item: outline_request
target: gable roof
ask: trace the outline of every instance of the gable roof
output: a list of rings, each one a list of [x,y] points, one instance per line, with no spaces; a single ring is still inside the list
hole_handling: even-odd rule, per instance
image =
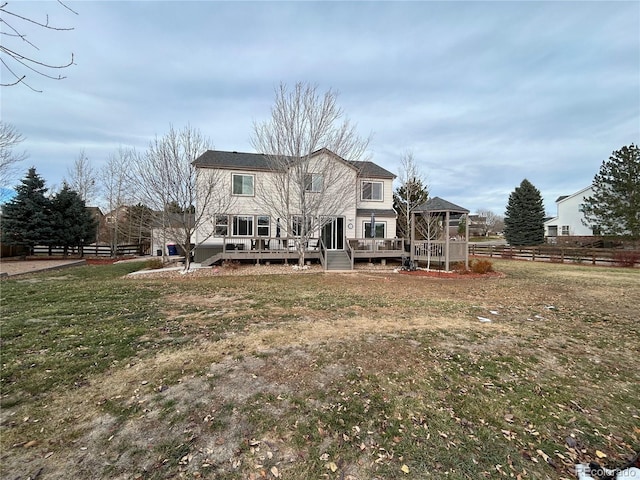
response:
[[[464,208],[443,199],[439,197],[433,197],[421,205],[416,207],[415,211],[420,212],[445,212],[447,211],[457,213],[469,213],[470,211]]]
[[[268,155],[257,153],[248,153],[233,151],[228,151],[208,150],[193,162],[194,166],[201,168],[213,168],[260,171],[269,171],[271,168]],[[357,170],[360,177],[383,178],[395,178],[394,174],[374,163],[370,161],[351,161],[345,160],[326,149],[322,149],[312,153],[312,157],[322,152],[327,153],[332,155]]]
[[[558,203],[564,200],[578,196],[583,194],[587,191],[593,187],[593,185],[590,185],[574,193],[569,195],[565,195],[561,196],[556,199],[556,203]]]

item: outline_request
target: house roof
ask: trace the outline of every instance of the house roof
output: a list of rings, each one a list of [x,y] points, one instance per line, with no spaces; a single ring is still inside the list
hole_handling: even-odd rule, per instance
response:
[[[415,211],[420,212],[444,212],[448,211],[454,213],[469,213],[470,211],[464,208],[443,199],[439,197],[433,197],[426,202],[416,208]]]
[[[255,170],[266,171],[271,170],[268,155],[257,153],[250,153],[231,151],[226,151],[208,150],[194,161],[194,166],[202,168],[216,168],[246,170]],[[385,178],[395,178],[394,174],[374,163],[369,161],[347,161],[334,154],[338,158],[358,171],[360,177]],[[328,150],[322,149],[314,153],[313,155],[323,152],[333,153]]]
[[[370,217],[372,213],[375,214],[376,218],[395,218],[397,214],[396,214],[395,210],[391,209],[381,209],[364,208],[360,209],[357,209],[356,214],[363,217]]]
[[[590,185],[574,193],[569,195],[565,195],[561,196],[556,199],[556,203],[558,203],[564,200],[578,196],[583,194],[587,191],[592,188],[593,185]]]

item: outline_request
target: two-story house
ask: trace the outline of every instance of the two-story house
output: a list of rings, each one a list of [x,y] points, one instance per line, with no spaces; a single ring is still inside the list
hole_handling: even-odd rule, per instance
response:
[[[584,225],[584,215],[581,210],[585,198],[593,195],[593,190],[592,186],[588,186],[570,195],[561,196],[556,200],[557,212],[556,216],[544,222],[545,234],[550,241],[554,241],[557,237],[566,236],[590,236],[594,235],[594,227]]]
[[[263,154],[208,150],[194,162],[200,176],[216,176],[224,197],[224,211],[212,213],[210,221],[196,231],[196,261],[205,263],[227,258],[239,259],[274,260],[294,258],[300,245],[295,238],[305,237],[305,258],[326,260],[326,252],[346,252],[352,264],[355,256],[382,257],[385,251],[398,250],[388,256],[400,255],[401,243],[392,238],[396,229],[396,214],[393,208],[393,182],[395,175],[371,161],[348,161],[326,149],[320,149],[303,160],[290,158],[276,166],[272,158]]]

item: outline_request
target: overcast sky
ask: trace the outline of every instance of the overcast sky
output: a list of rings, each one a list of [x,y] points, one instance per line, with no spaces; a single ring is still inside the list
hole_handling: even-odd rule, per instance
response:
[[[253,122],[267,119],[277,84],[303,81],[339,91],[339,103],[363,136],[372,135],[371,160],[397,174],[402,153],[412,151],[432,193],[473,211],[484,207],[503,215],[510,192],[526,177],[541,191],[547,212],[555,215],[555,198],[585,188],[614,149],[640,141],[640,1],[506,2],[219,2],[209,1],[187,2],[65,2],[77,15],[55,2],[9,1],[10,10],[55,25],[74,29],[60,33],[24,26],[24,31],[39,50],[20,44],[21,51],[51,63],[65,64],[73,51],[75,65],[60,72],[68,77],[58,82],[27,72],[27,81],[43,93],[36,93],[23,86],[1,87],[1,119],[14,125],[26,138],[22,146],[29,154],[20,171],[34,165],[50,187],[58,187],[82,149],[96,169],[102,166],[110,153],[125,145],[144,151],[152,137],[166,133],[170,124],[180,128],[189,123],[209,137],[216,149],[253,152],[250,142]],[[3,67],[2,83],[11,81]]]

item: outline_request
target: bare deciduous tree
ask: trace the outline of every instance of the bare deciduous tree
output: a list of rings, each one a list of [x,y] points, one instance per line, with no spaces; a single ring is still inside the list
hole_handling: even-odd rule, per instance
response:
[[[407,150],[400,159],[400,168],[398,174],[398,179],[399,185],[394,194],[394,208],[398,216],[397,231],[398,236],[406,239],[410,238],[411,222],[411,215],[414,210],[428,200],[428,186],[424,176],[417,165],[413,152]]]
[[[134,170],[138,193],[142,202],[156,212],[160,216],[156,220],[166,239],[179,245],[185,255],[185,271],[189,271],[196,229],[203,234],[200,243],[213,235],[213,230],[206,233],[204,227],[213,223],[212,219],[215,214],[228,211],[232,200],[223,186],[225,177],[220,173],[212,170],[200,171],[192,164],[198,157],[211,147],[210,140],[203,136],[199,130],[188,125],[178,132],[172,125],[165,136],[152,140],[145,154],[137,156],[134,165]]]
[[[370,141],[360,137],[349,120],[343,118],[343,111],[337,104],[337,93],[331,90],[323,94],[319,93],[316,86],[299,82],[290,90],[283,83],[275,90],[275,103],[271,110],[271,119],[255,124],[251,141],[254,148],[265,155],[268,162],[269,174],[256,183],[256,193],[265,208],[273,218],[282,219],[283,236],[292,238],[299,256],[299,265],[304,266],[305,248],[310,238],[318,235],[324,225],[343,213],[346,205],[353,204],[356,193],[355,166],[349,162],[362,160]],[[346,162],[353,175],[345,175],[345,169],[335,167],[337,162]]]
[[[442,237],[445,232],[443,219],[442,215],[436,212],[421,212],[415,215],[415,225],[416,235],[427,241],[426,251],[427,259],[427,270],[430,270],[431,258],[435,252],[436,256],[442,255],[440,251],[433,251],[443,248],[437,244],[432,243]]]
[[[41,92],[26,82],[27,75],[26,71],[30,71],[40,76],[56,80],[67,78],[53,72],[65,69],[74,64],[74,57],[72,52],[69,60],[61,63],[52,63],[37,56],[40,48],[30,40],[29,28],[43,29],[58,32],[74,30],[72,27],[63,27],[50,24],[49,15],[45,14],[43,19],[30,18],[19,13],[19,9],[9,8],[9,1],[2,1],[0,5],[0,23],[3,24],[2,31],[2,44],[0,44],[0,62],[11,80],[6,83],[0,83],[0,86],[11,86],[22,84],[34,91]],[[58,4],[67,10],[77,15],[77,13],[60,0],[58,0]],[[23,47],[27,49],[29,53],[25,51]]]
[[[24,152],[19,153],[14,151],[15,147],[21,143],[24,139],[21,133],[17,131],[13,125],[0,121],[0,188],[9,188],[17,175],[18,171],[17,164],[27,158],[27,154]],[[4,201],[3,195],[0,189],[0,201]]]
[[[72,168],[67,169],[67,173],[70,179],[66,181],[70,188],[79,194],[80,198],[84,201],[86,205],[90,205],[96,198],[99,188],[99,184],[97,181],[97,173],[91,164],[83,149],[76,159]]]
[[[484,236],[492,232],[497,233],[502,231],[504,227],[504,217],[495,213],[490,210],[482,208],[477,210],[477,214],[485,219]]]
[[[135,152],[121,147],[115,154],[110,155],[107,162],[102,169],[100,173],[106,205],[105,209],[107,212],[107,227],[109,234],[112,253],[112,257],[117,254],[117,247],[120,240],[121,229],[125,219],[127,206],[131,204],[133,200],[131,178],[129,173],[133,159],[135,158]]]

